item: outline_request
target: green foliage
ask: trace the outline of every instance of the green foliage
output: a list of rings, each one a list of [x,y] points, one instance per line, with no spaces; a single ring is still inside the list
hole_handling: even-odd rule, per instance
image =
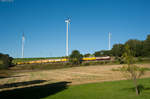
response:
[[[120,64],[124,64],[124,62],[122,58],[123,57],[115,57],[115,60]]]
[[[88,62],[84,63],[81,64],[84,66],[89,66],[91,64]]]
[[[140,58],[140,61],[139,58],[137,62],[140,64],[146,63],[150,63],[150,58]]]
[[[150,57],[150,35],[148,35],[146,39],[147,40],[142,41],[134,39],[131,39],[126,42],[124,43],[126,44],[114,44],[112,49],[111,50],[111,54],[116,57],[121,57],[124,52],[125,46],[128,45],[130,46],[130,50],[132,50],[132,55],[135,57],[142,57],[140,56],[145,57]],[[102,51],[100,51],[96,53],[96,55],[101,56],[103,56],[99,53]]]
[[[130,48],[128,44],[125,46],[125,51],[122,55],[124,63],[128,64],[129,65],[134,64],[132,63],[136,63],[135,62],[133,55],[133,52]]]
[[[98,51],[94,53],[94,56],[97,57],[102,56],[102,55],[101,51]]]
[[[89,66],[102,65],[107,65],[105,64],[109,65],[107,64],[113,64],[112,61],[109,61],[106,60],[102,61],[94,61],[84,62],[83,61],[82,66]]]
[[[10,55],[0,53],[0,69],[8,69],[9,66],[12,66],[12,62],[13,58],[11,57],[8,56]]]
[[[100,50],[102,51],[98,51],[94,53],[95,58],[96,57],[105,56],[111,56],[111,51],[107,50]]]
[[[85,57],[90,57],[91,55],[92,54],[88,53],[83,56]]]
[[[139,40],[134,39],[136,40],[131,39],[129,40],[125,43],[125,45],[129,45],[131,50],[133,51],[132,54],[133,52],[133,56],[138,57],[138,56],[142,56],[143,52],[143,42]]]
[[[144,46],[143,53],[144,51],[144,56],[149,56],[150,58],[150,35],[148,35],[146,40],[144,42]]]
[[[113,45],[113,47],[111,51],[113,56],[117,57],[121,57],[124,51],[124,45],[122,44],[117,44]]]
[[[77,50],[73,50],[75,51],[72,51],[71,55],[69,56],[69,60],[72,64],[73,65],[78,65],[82,63],[82,58],[83,58],[82,54],[79,54],[81,53]]]
[[[137,83],[137,79],[141,77],[143,74],[144,76],[145,70],[145,69],[134,64],[135,62],[133,55],[133,51],[132,50],[129,46],[128,43],[125,47],[125,51],[123,55],[122,55],[124,62],[125,63],[128,65],[124,65],[124,66],[120,68],[121,72],[123,72],[127,78],[131,79],[131,81],[132,79],[135,87],[136,93],[138,95],[139,95],[138,84]]]
[[[140,57],[138,57],[137,60],[137,62],[142,62],[144,60]]]

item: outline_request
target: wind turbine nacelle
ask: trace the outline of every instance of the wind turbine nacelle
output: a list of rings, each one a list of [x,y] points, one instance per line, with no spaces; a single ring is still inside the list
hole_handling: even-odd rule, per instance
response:
[[[69,19],[64,21],[67,23],[71,22],[70,21]]]

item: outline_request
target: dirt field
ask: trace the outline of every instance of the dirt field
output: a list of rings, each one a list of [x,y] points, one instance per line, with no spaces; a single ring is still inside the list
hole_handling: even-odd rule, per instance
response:
[[[23,72],[17,73],[14,75],[10,77],[6,78],[0,78],[0,91],[5,90],[10,90],[10,89],[26,87],[33,86],[41,84],[45,84],[55,82],[63,81],[72,82],[70,83],[71,85],[78,84],[91,83],[95,82],[112,81],[116,80],[120,80],[127,79],[118,71],[114,71],[111,69],[116,69],[122,66],[120,65],[107,65],[109,66],[103,65],[105,66],[94,66],[76,67],[63,69],[51,70],[26,72],[25,73]],[[150,71],[147,71],[145,75],[142,77],[150,77]],[[144,67],[150,68],[150,64],[143,64],[145,65],[141,65]],[[42,81],[40,82],[38,84],[38,81]]]

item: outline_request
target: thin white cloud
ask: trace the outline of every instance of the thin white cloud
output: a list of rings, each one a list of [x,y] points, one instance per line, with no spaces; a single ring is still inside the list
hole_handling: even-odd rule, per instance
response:
[[[0,0],[0,2],[14,2],[14,0]]]

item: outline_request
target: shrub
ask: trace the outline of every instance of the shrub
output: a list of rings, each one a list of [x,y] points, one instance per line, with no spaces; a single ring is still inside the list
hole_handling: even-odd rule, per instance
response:
[[[77,50],[73,50],[75,51],[72,51],[71,55],[69,57],[69,62],[73,63],[71,64],[74,65],[80,65],[82,62],[82,58],[83,58],[82,54],[79,54],[81,53]]]
[[[84,63],[81,64],[84,66],[89,66],[91,64],[88,62]]]
[[[11,57],[8,56],[10,55],[0,53],[0,69],[8,69],[8,67],[12,66],[12,62],[13,58]]]

